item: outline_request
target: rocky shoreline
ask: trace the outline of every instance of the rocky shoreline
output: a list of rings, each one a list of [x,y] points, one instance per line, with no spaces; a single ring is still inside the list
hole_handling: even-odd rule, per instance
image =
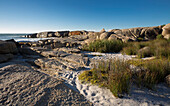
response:
[[[169,24],[166,26],[148,27],[125,29],[117,29],[111,30],[107,32],[103,29],[101,32],[79,31],[69,31],[47,32],[43,32],[35,34],[28,35],[24,36],[29,38],[54,37],[49,39],[41,40],[34,42],[15,42],[14,40],[0,41],[0,105],[54,105],[123,105],[127,104],[131,105],[131,103],[136,105],[164,105],[169,104],[168,99],[170,99],[170,92],[168,88],[164,86],[161,91],[165,91],[164,96],[165,97],[161,97],[162,93],[160,92],[153,92],[158,95],[156,97],[152,96],[147,90],[141,91],[142,92],[149,97],[153,97],[154,99],[149,100],[144,100],[138,97],[139,100],[134,100],[134,98],[139,92],[131,91],[134,92],[133,97],[128,97],[128,96],[123,99],[117,99],[112,97],[110,93],[101,90],[101,88],[97,88],[93,86],[80,84],[77,77],[82,71],[90,69],[95,61],[102,59],[111,59],[115,58],[124,59],[131,59],[132,56],[123,55],[119,53],[120,54],[106,54],[87,52],[82,51],[82,44],[88,44],[93,41],[100,39],[101,40],[106,39],[110,40],[117,39],[124,41],[122,42],[134,41],[138,41],[141,37],[143,41],[155,39],[157,35],[162,34],[165,38],[169,38],[170,33],[168,31],[167,27]],[[95,92],[94,92],[96,89],[101,91]],[[103,92],[103,95],[99,92]],[[159,104],[159,100],[162,102]]]

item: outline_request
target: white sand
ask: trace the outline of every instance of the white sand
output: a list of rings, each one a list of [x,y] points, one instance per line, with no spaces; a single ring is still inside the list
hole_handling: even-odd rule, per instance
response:
[[[156,87],[156,91],[151,91],[145,88],[141,89],[136,88],[138,87],[132,86],[130,96],[126,95],[122,98],[115,98],[112,93],[108,89],[104,88],[101,88],[97,86],[88,84],[81,84],[77,77],[79,73],[83,72],[83,70],[81,71],[69,71],[63,70],[63,72],[59,74],[59,77],[65,79],[65,81],[68,86],[84,95],[86,98],[96,106],[112,106],[116,105],[121,106],[150,106],[155,105],[159,106],[161,105],[170,106],[170,89],[163,84],[157,85]],[[115,58],[124,59],[131,59],[132,57],[133,56],[121,55],[123,54],[118,54],[106,53],[108,54],[102,53],[97,53],[83,52],[87,55],[93,59],[97,60],[106,59],[111,59]],[[99,56],[90,56],[91,54],[96,55],[101,55]]]

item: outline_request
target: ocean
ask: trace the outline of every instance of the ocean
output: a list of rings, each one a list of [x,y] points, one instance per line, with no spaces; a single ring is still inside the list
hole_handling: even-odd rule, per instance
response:
[[[18,42],[25,42],[27,41],[30,42],[28,41],[33,42],[40,40],[46,39],[48,38],[29,38],[21,37],[28,34],[0,34],[0,40],[6,40],[13,39]]]

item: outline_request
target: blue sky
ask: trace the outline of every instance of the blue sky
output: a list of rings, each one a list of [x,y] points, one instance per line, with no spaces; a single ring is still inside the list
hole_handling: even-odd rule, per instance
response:
[[[87,30],[100,31],[103,27],[107,30],[120,28],[119,29],[135,27],[152,26],[156,26],[158,25],[170,23],[170,7],[169,9],[170,0],[113,0],[0,0],[0,33],[28,33],[44,31],[70,30]]]

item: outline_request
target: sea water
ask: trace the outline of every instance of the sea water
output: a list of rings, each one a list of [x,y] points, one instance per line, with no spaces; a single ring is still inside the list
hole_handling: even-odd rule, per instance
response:
[[[40,40],[47,39],[50,39],[48,38],[30,38],[22,37],[28,34],[0,34],[0,40],[6,40],[13,39],[18,42],[30,42],[28,41],[33,42]]]

